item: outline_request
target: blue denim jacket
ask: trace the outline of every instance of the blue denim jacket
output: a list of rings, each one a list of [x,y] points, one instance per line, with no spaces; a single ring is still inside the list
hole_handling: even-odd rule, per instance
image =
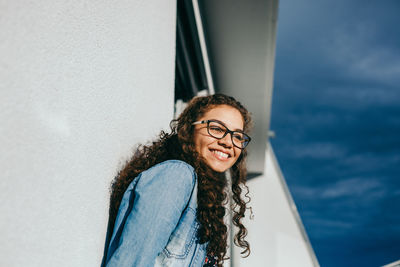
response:
[[[122,199],[112,234],[106,242],[105,253],[102,266],[113,267],[172,266],[188,266],[199,267],[203,266],[206,254],[206,244],[198,244],[197,239],[197,232],[199,225],[196,219],[197,203],[197,177],[192,166],[182,161],[176,160],[169,160],[158,164],[140,174],[131,182]]]

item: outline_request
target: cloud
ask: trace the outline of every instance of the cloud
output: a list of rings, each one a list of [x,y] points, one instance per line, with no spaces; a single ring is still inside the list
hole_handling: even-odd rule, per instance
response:
[[[352,169],[353,172],[361,174],[362,173],[371,173],[379,174],[383,176],[385,175],[384,170],[393,170],[392,167],[395,167],[394,170],[397,169],[400,163],[400,156],[398,152],[392,153],[381,153],[385,151],[379,151],[374,153],[354,153],[343,159],[338,163],[338,167],[341,168]]]
[[[341,233],[342,233],[350,231],[353,229],[354,225],[352,222],[341,220],[337,218],[338,219],[327,219],[323,218],[313,217],[308,220],[308,222],[314,226],[318,226],[317,232],[313,234],[322,235],[337,235],[339,231]]]
[[[288,153],[287,157],[292,158],[299,158],[322,159],[327,159],[338,158],[346,154],[346,149],[339,144],[330,142],[313,142],[309,143],[305,143],[292,145],[286,147],[286,153]]]
[[[291,187],[292,192],[296,195],[302,198],[317,200],[324,200],[354,197],[362,197],[362,201],[374,201],[380,198],[383,198],[387,192],[385,185],[380,182],[377,178],[356,177],[354,178],[349,178],[317,186],[297,185]]]
[[[332,32],[332,36],[325,40],[324,49],[325,47],[325,55],[328,59],[337,64],[345,72],[358,79],[376,80],[384,84],[397,84],[400,80],[400,58],[399,49],[378,41],[380,40],[379,32],[381,29],[377,27],[376,23],[372,21],[360,21],[339,26]]]
[[[326,104],[326,105],[343,107],[349,110],[353,110],[370,107],[371,105],[379,107],[390,105],[398,105],[400,101],[400,92],[397,87],[391,87],[380,85],[353,83],[349,82],[344,84],[325,87],[323,92],[318,98],[320,102]]]
[[[386,191],[383,185],[379,181],[368,178],[352,178],[350,179],[342,180],[337,182],[330,186],[325,188],[320,194],[320,198],[331,198],[354,197],[363,197],[363,201],[379,198],[383,197]]]

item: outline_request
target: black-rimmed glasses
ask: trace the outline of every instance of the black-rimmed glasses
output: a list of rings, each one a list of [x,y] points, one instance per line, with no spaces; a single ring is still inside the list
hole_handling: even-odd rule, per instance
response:
[[[241,149],[243,149],[248,145],[251,140],[250,136],[241,131],[232,131],[228,129],[225,125],[220,122],[216,120],[205,120],[201,121],[197,121],[192,123],[192,125],[202,124],[207,123],[207,130],[209,135],[217,139],[221,139],[225,137],[229,132],[231,135],[232,144],[237,147]]]

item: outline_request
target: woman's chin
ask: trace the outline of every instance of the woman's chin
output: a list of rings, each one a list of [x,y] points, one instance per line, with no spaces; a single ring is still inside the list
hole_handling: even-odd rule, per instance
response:
[[[230,168],[232,166],[227,162],[219,162],[211,161],[213,162],[206,161],[207,165],[213,170],[217,172],[223,173],[224,172]]]

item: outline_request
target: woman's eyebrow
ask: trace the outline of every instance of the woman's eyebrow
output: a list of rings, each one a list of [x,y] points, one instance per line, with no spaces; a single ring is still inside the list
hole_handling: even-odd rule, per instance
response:
[[[221,121],[216,119],[211,119],[209,120],[215,121],[221,124],[228,129],[230,130],[232,129],[230,129],[225,125],[226,124]],[[232,130],[233,131],[241,132],[244,133],[243,129],[237,129],[239,128]]]

